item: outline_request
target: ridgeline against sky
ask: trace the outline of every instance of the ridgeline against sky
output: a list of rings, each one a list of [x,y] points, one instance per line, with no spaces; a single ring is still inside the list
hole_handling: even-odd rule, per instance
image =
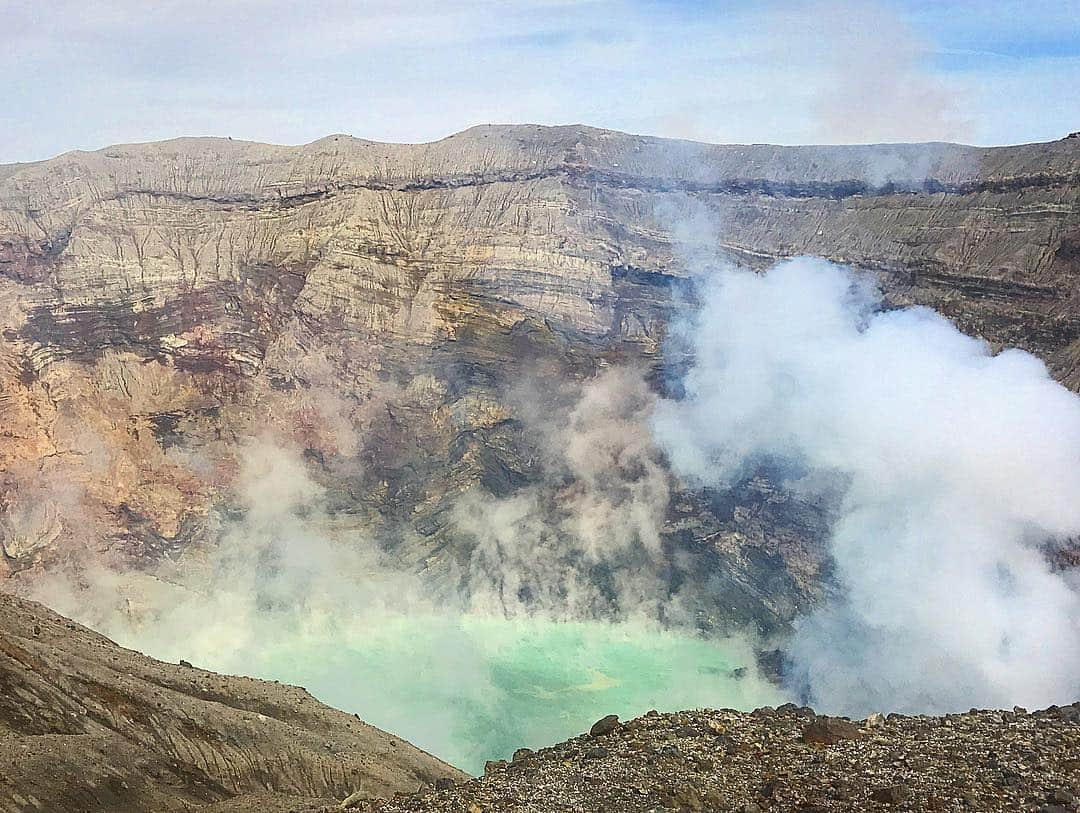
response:
[[[582,123],[619,130],[720,143],[838,143],[949,140],[983,145],[1054,140],[1078,129],[1075,88],[1080,85],[1080,17],[1073,2],[998,0],[942,4],[902,0],[891,2],[769,2],[759,3],[527,0],[509,5],[469,0],[444,3],[328,0],[312,7],[280,1],[141,5],[130,0],[97,3],[8,1],[0,5],[6,47],[0,52],[1,162],[36,161],[65,151],[188,135],[215,135],[277,143],[306,143],[336,131],[398,142],[430,141],[481,122]]]

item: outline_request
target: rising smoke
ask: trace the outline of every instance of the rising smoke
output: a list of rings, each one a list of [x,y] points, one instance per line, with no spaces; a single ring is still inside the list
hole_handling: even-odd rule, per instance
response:
[[[728,487],[762,464],[783,472],[787,488],[836,500],[837,519],[829,540],[839,595],[798,621],[789,649],[792,687],[822,709],[856,714],[885,708],[921,712],[1070,701],[1080,693],[1080,595],[1050,568],[1039,546],[1080,533],[1080,398],[1053,381],[1038,358],[1014,349],[994,355],[984,343],[964,335],[928,308],[883,310],[868,277],[821,260],[802,258],[779,263],[764,275],[737,270],[723,270],[703,285],[701,309],[684,330],[697,362],[685,380],[686,398],[658,405],[653,426],[676,472],[701,484]]]
[[[302,446],[271,432],[230,450],[241,463],[228,508],[214,511],[209,540],[145,573],[89,567],[74,581],[59,573],[34,582],[34,597],[131,647],[174,662],[182,658],[204,668],[302,684],[321,699],[396,733],[467,770],[479,771],[486,759],[507,757],[519,746],[538,747],[579,732],[605,713],[633,716],[652,708],[728,705],[746,707],[778,701],[781,693],[756,675],[750,639],[702,637],[667,625],[679,600],[669,594],[660,534],[668,499],[668,477],[658,449],[644,430],[656,399],[637,373],[614,369],[573,390],[567,409],[524,415],[528,432],[543,442],[542,480],[500,500],[472,489],[456,497],[448,513],[453,534],[471,543],[449,589],[433,585],[380,543],[367,519],[333,511]],[[319,411],[345,423],[353,411],[313,393]],[[356,441],[350,424],[344,437]]]
[[[340,472],[359,470],[364,421],[431,382],[389,391],[361,405],[337,391],[332,364],[319,352],[296,353],[307,385],[299,397],[299,438],[279,429],[222,451],[241,463],[226,506],[213,508],[205,541],[146,573],[89,569],[73,584],[59,576],[34,583],[36,597],[131,646],[162,658],[303,684],[320,696],[465,767],[576,733],[602,713],[636,714],[651,707],[750,706],[781,698],[754,673],[751,639],[702,639],[694,625],[695,609],[707,594],[694,587],[693,565],[666,542],[665,523],[671,495],[688,485],[728,488],[765,468],[801,497],[830,504],[834,596],[800,619],[788,645],[790,690],[825,710],[857,714],[873,710],[938,711],[981,705],[1040,705],[1072,699],[1080,689],[1080,604],[1075,587],[1048,567],[1040,546],[1080,533],[1080,399],[1052,381],[1039,361],[1017,350],[996,355],[927,309],[882,310],[871,277],[805,257],[782,263],[763,275],[732,269],[715,272],[697,291],[699,307],[668,343],[694,357],[679,400],[659,399],[638,369],[609,369],[570,389],[564,409],[537,408],[536,392],[518,393],[513,413],[540,456],[532,479],[501,498],[474,487],[453,498],[444,517],[455,540],[447,579],[437,587],[394,554],[414,540],[386,544],[387,529],[372,527],[370,516],[334,510],[305,447],[329,449],[322,464]],[[29,537],[56,524],[31,512],[9,512],[9,538]],[[176,445],[163,453],[171,465],[214,470],[204,451]],[[78,460],[104,459],[107,445],[81,436]],[[716,247],[702,243],[686,254],[695,265],[707,264]],[[715,234],[713,222],[685,220],[690,234]],[[56,494],[60,483],[36,482],[29,494]]]
[[[550,413],[535,410],[536,397],[529,387],[513,396],[527,433],[540,448],[542,471],[538,481],[502,500],[474,491],[455,503],[455,531],[475,542],[464,581],[473,609],[511,615],[541,612],[549,618],[657,619],[671,616],[677,603],[667,586],[670,565],[660,539],[670,496],[670,479],[661,453],[646,429],[656,398],[640,374],[624,367],[603,371],[580,388],[568,408]]]
[[[961,90],[934,67],[935,44],[915,30],[911,23],[885,3],[828,0],[806,4],[781,16],[775,28],[778,39],[799,42],[799,55],[793,59],[806,59],[816,70],[808,73],[808,83],[818,82],[811,95],[815,140],[824,143],[880,143],[967,140],[973,129]]]

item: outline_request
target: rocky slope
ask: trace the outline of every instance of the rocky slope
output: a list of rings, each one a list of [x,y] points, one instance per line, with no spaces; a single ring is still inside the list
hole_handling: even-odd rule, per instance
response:
[[[760,267],[779,257],[808,252],[876,269],[892,301],[929,303],[993,344],[1017,344],[1039,354],[1067,386],[1080,388],[1077,282],[1080,265],[1080,140],[987,149],[940,144],[831,147],[711,146],[576,127],[477,127],[430,145],[386,145],[336,135],[299,148],[190,138],[76,154],[0,170],[0,567],[16,586],[90,556],[121,568],[145,568],[207,543],[240,508],[234,491],[245,437],[269,436],[302,452],[340,527],[374,533],[385,550],[449,591],[478,569],[476,535],[463,529],[455,507],[466,491],[492,502],[529,492],[548,513],[576,499],[620,507],[638,491],[548,458],[566,439],[550,435],[550,424],[570,424],[584,382],[606,367],[642,368],[654,389],[668,387],[682,359],[659,352],[675,302],[694,298],[688,275],[719,256]],[[692,491],[664,474],[658,533],[666,554],[656,576],[672,586],[696,585],[701,624],[746,624],[775,632],[822,592],[824,510],[779,492],[763,472],[725,493]],[[654,470],[655,450],[640,449],[619,474],[632,486]],[[580,567],[581,550],[555,554],[560,569]],[[613,416],[640,429],[642,414]]]
[[[126,649],[34,603],[0,593],[0,810],[12,813],[27,811],[188,811],[196,809],[272,810],[276,807],[340,800],[362,789],[365,793],[387,795],[445,779],[462,779],[458,771],[396,737],[325,706],[297,687],[209,673],[187,664],[165,664]]]
[[[759,709],[750,714],[710,710],[648,715],[623,724],[600,720],[591,733],[536,752],[521,749],[510,763],[489,763],[485,776],[459,786],[356,806],[360,809],[390,813],[452,811],[515,813],[549,813],[553,811],[628,813],[669,810],[684,813],[763,813],[767,811],[953,811],[1066,813],[1077,810],[1080,791],[1080,704],[1041,711],[975,711],[943,717],[874,716],[859,722],[816,716],[812,710],[791,706]]]
[[[588,813],[818,811],[883,810],[1069,813],[1080,808],[1080,703],[1033,712],[976,710],[942,717],[878,715],[859,721],[825,717],[792,704],[746,712],[705,709],[647,715],[624,723],[607,716],[585,734],[537,751],[521,748],[510,761],[490,762],[481,778],[470,778],[394,736],[320,704],[298,687],[214,674],[190,665],[162,663],[125,649],[40,605],[0,593],[0,811],[202,811],[223,813],[324,813],[345,809],[399,813],[549,813],[560,810]]]

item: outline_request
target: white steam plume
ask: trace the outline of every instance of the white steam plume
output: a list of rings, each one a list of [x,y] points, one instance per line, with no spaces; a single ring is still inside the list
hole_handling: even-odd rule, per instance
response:
[[[812,92],[817,131],[814,137],[828,143],[881,143],[965,140],[972,129],[961,88],[933,67],[935,45],[920,35],[907,20],[883,3],[827,0],[805,4],[800,10],[785,14],[776,28],[778,37],[800,42],[800,56],[813,67],[806,72]]]
[[[686,398],[658,404],[653,425],[677,472],[705,484],[729,485],[764,462],[785,471],[789,487],[839,496],[831,541],[839,595],[800,621],[790,648],[794,686],[822,709],[856,714],[871,710],[942,711],[978,706],[1046,705],[1080,696],[1080,595],[1049,567],[1038,546],[1080,532],[1080,398],[1050,379],[1041,361],[1017,349],[993,355],[984,343],[959,333],[946,319],[923,307],[883,312],[868,278],[822,260],[801,258],[779,263],[763,276],[736,270],[721,271],[704,287],[701,310],[687,330],[697,364],[686,378]]]
[[[553,411],[546,426],[533,426],[545,442],[543,472],[553,482],[529,486],[502,500],[470,490],[458,496],[451,510],[455,532],[476,541],[451,589],[429,582],[395,557],[410,539],[383,550],[378,524],[346,512],[336,513],[302,446],[270,431],[231,450],[240,464],[228,503],[208,517],[208,539],[145,573],[82,565],[76,575],[54,572],[32,583],[34,597],[130,646],[169,660],[185,659],[202,668],[300,683],[322,700],[355,713],[469,770],[480,771],[486,759],[510,756],[518,746],[542,746],[583,730],[602,714],[635,715],[648,709],[714,705],[750,706],[779,701],[780,692],[757,675],[750,638],[703,638],[693,629],[669,629],[665,623],[672,615],[659,537],[669,494],[667,476],[646,426],[654,398],[639,375],[614,370],[573,389],[574,404]],[[353,438],[355,412],[318,392],[308,400],[330,405],[328,412]],[[323,439],[338,454],[345,446],[329,431]],[[355,466],[355,459],[331,457],[334,465]],[[593,571],[605,573],[599,586]]]
[[[605,617],[654,619],[674,613],[664,574],[669,565],[662,549],[661,533],[669,501],[670,481],[661,454],[647,428],[656,398],[640,374],[623,367],[605,370],[583,384],[574,405],[538,415],[523,395],[520,410],[528,433],[540,441],[544,479],[502,500],[475,491],[462,496],[453,511],[455,531],[475,541],[465,580],[473,610],[518,615],[538,612],[562,619]],[[594,568],[605,570],[604,584],[598,584]]]

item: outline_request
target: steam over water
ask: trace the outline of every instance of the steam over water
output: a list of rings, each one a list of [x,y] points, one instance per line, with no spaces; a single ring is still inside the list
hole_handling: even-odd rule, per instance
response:
[[[605,714],[633,717],[650,709],[667,710],[704,706],[750,708],[779,701],[780,691],[757,675],[752,647],[741,638],[703,638],[694,630],[663,630],[638,590],[648,575],[644,568],[620,596],[620,618],[601,620],[590,613],[588,579],[576,586],[581,605],[496,606],[486,581],[474,578],[472,596],[435,597],[418,576],[387,561],[378,548],[361,536],[341,532],[321,510],[321,491],[296,451],[263,441],[248,446],[239,491],[245,507],[243,518],[226,526],[215,548],[190,555],[174,570],[163,568],[152,577],[90,572],[91,590],[72,591],[63,580],[41,585],[39,598],[114,638],[121,644],[173,662],[184,659],[212,671],[245,674],[304,686],[317,698],[398,735],[465,770],[480,772],[487,759],[507,758],[519,747],[540,747],[580,733]],[[537,520],[498,524],[499,511],[483,513],[484,531],[516,553],[501,560],[498,577],[523,583],[543,573],[555,587],[554,552],[530,553]],[[482,550],[489,562],[494,541]]]
[[[1080,398],[1052,381],[1041,361],[1021,351],[992,352],[928,309],[882,310],[870,276],[804,257],[779,264],[764,275],[729,268],[710,272],[701,288],[701,309],[678,329],[694,360],[681,400],[660,400],[637,370],[611,370],[586,385],[570,415],[534,425],[550,452],[545,478],[502,500],[476,493],[462,495],[452,513],[456,532],[475,541],[470,561],[458,564],[461,594],[432,597],[431,587],[356,530],[338,527],[298,450],[265,438],[240,451],[245,466],[234,495],[242,511],[224,522],[216,545],[188,553],[179,565],[147,577],[89,574],[91,589],[73,592],[61,581],[40,585],[39,598],[128,644],[158,657],[305,685],[319,698],[388,729],[464,768],[577,734],[602,715],[702,706],[746,708],[782,700],[782,693],[756,675],[751,638],[703,639],[694,631],[693,601],[669,592],[663,525],[676,475],[684,485],[727,488],[766,465],[782,488],[827,503],[835,520],[826,543],[834,566],[827,599],[794,621],[788,693],[832,712],[927,711],[1070,702],[1080,695],[1080,600],[1074,583],[1048,565],[1044,549],[1080,534]],[[597,567],[612,576],[602,587],[588,574]]]
[[[542,747],[585,731],[598,717],[615,712],[625,719],[653,708],[668,710],[706,706],[752,707],[776,702],[780,692],[751,675],[733,671],[754,663],[749,649],[732,641],[712,641],[628,623],[574,622],[423,615],[365,619],[327,634],[309,635],[283,630],[247,652],[196,652],[197,665],[227,672],[242,672],[302,685],[324,702],[357,714],[366,721],[393,732],[469,772],[481,773],[486,759],[507,758],[519,747]],[[175,659],[192,652],[188,646],[158,653]]]
[[[1017,349],[996,354],[928,308],[883,309],[869,276],[815,258],[799,258],[778,264],[764,275],[730,269],[715,274],[703,290],[703,306],[686,328],[696,364],[686,381],[687,398],[662,404],[654,425],[676,471],[694,481],[724,487],[764,462],[783,473],[784,487],[834,505],[836,516],[828,546],[836,567],[837,596],[796,621],[796,634],[787,647],[794,665],[793,688],[824,709],[856,714],[884,709],[917,712],[1070,702],[1080,694],[1080,595],[1066,575],[1051,569],[1044,550],[1080,533],[1080,398],[1053,380],[1040,360]]]

